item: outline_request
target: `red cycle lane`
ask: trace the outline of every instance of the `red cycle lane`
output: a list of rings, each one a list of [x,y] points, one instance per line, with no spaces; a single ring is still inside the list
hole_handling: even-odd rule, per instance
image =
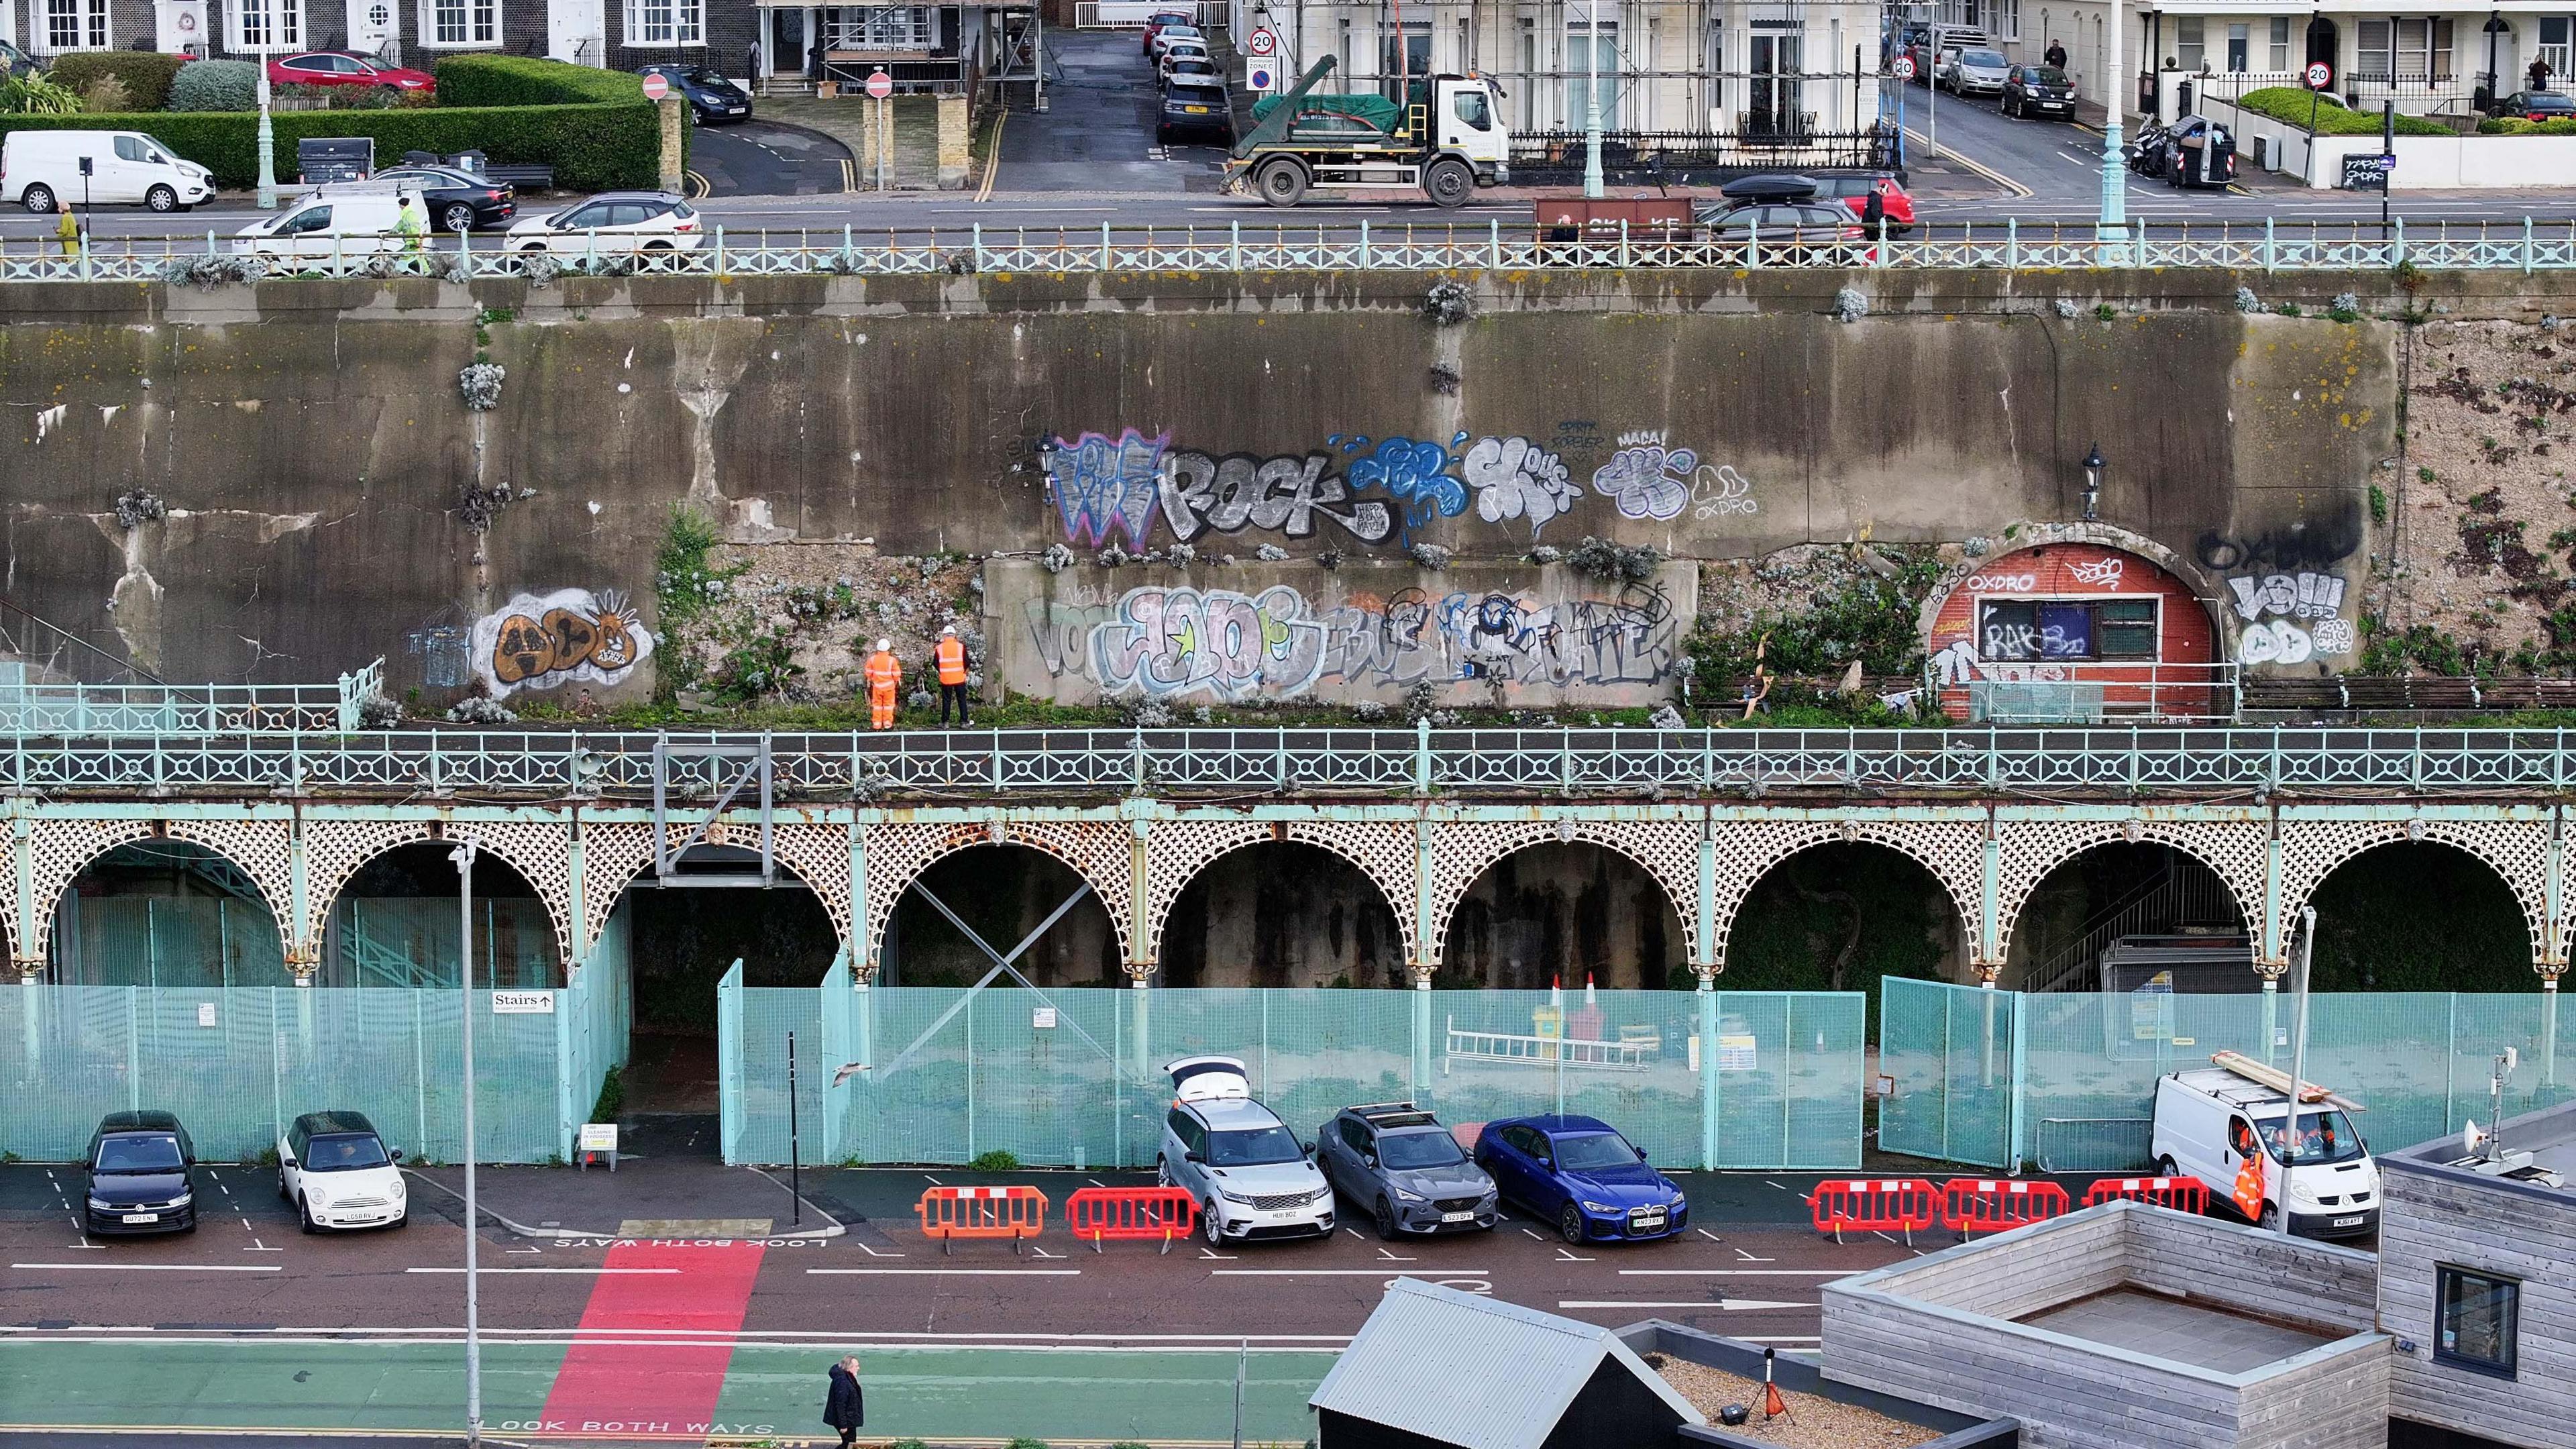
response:
[[[757,1242],[708,1243],[652,1241],[622,1242],[610,1250],[543,1411],[543,1434],[703,1440],[710,1429],[765,1251]]]

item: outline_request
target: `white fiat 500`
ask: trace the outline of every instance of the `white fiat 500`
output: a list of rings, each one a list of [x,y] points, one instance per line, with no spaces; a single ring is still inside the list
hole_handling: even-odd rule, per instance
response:
[[[325,1111],[298,1116],[279,1143],[279,1195],[296,1206],[303,1231],[401,1226],[407,1218],[406,1189],[398,1167],[402,1152],[388,1149],[366,1116],[353,1111]]]

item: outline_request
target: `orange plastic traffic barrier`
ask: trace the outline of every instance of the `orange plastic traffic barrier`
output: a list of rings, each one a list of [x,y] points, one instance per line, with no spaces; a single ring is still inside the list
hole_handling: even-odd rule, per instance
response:
[[[932,1187],[924,1192],[917,1206],[924,1235],[941,1240],[945,1254],[953,1240],[1010,1238],[1016,1255],[1021,1239],[1035,1236],[1042,1230],[1049,1199],[1035,1187]]]
[[[2208,1202],[2207,1185],[2196,1177],[2184,1176],[2168,1177],[2101,1178],[2091,1185],[2081,1203],[2085,1209],[2114,1200],[2134,1200],[2193,1214],[2205,1214]]]
[[[1910,1246],[1912,1230],[1940,1227],[1944,1220],[1944,1196],[1941,1187],[1925,1178],[1821,1180],[1807,1199],[1815,1231],[1834,1234],[1838,1243],[1844,1230],[1871,1232],[1904,1232]]]
[[[1954,1178],[1943,1185],[1946,1224],[1964,1237],[1973,1231],[2001,1232],[2060,1216],[2070,1211],[2071,1201],[2064,1188],[2053,1182],[2000,1179]]]
[[[1138,1240],[1160,1239],[1165,1253],[1175,1238],[1186,1238],[1196,1229],[1198,1203],[1187,1189],[1174,1186],[1086,1187],[1073,1192],[1064,1204],[1068,1226],[1074,1236],[1092,1241],[1097,1253],[1105,1239]]]

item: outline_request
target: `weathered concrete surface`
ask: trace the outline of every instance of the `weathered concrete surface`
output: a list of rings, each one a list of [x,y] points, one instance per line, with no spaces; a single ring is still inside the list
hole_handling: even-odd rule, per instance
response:
[[[2217,543],[2364,530],[2366,481],[2395,448],[2397,325],[2239,315],[2232,273],[2142,274],[1476,275],[1479,316],[1445,329],[1419,313],[1427,278],[1408,274],[669,279],[475,283],[279,283],[215,289],[12,287],[0,305],[0,451],[12,596],[56,622],[176,678],[308,679],[389,654],[397,686],[423,680],[426,660],[520,592],[622,591],[653,625],[654,555],[675,502],[699,507],[739,544],[839,542],[892,555],[1194,547],[1198,563],[1156,581],[1251,593],[1257,551],[1387,561],[1428,543],[1490,568],[1475,585],[1511,595],[1545,586],[1521,556],[1596,535],[1690,559],[1740,558],[1804,540],[1959,541],[2078,512],[2079,459],[2097,442],[2111,465],[2101,516],[2188,554]],[[2564,309],[2562,279],[2432,278],[2411,298],[2370,277],[2252,278],[2268,302],[2360,289],[2367,310],[2429,304],[2511,318]],[[455,378],[481,347],[509,371],[496,411],[468,411]],[[171,511],[127,534],[113,500],[139,487]],[[1847,326],[1826,314],[1845,279],[1871,293],[1872,316]],[[1264,581],[1319,587],[1311,565]]]
[[[1563,564],[1481,563],[1433,570],[1408,562],[1348,562],[1329,570],[1308,562],[1263,562],[1238,558],[1235,562],[1111,569],[1088,565],[1052,572],[1035,563],[996,560],[986,566],[988,629],[1002,682],[1015,692],[1074,704],[1133,694],[1184,705],[1314,697],[1329,702],[1399,702],[1417,685],[1432,685],[1435,702],[1527,706],[1639,703],[1665,697],[1683,656],[1697,596],[1696,564],[1669,560],[1637,584],[1588,578]]]

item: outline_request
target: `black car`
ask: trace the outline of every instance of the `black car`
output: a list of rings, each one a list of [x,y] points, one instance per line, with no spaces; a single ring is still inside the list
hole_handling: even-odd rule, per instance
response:
[[[749,92],[730,79],[707,67],[676,64],[656,64],[639,68],[638,74],[659,74],[687,100],[696,121],[702,124],[715,124],[747,120],[752,114],[752,98]]]
[[[2513,93],[2495,104],[2490,111],[2491,115],[2502,118],[2518,118],[2537,123],[2553,120],[2576,118],[2576,97],[2553,91],[2539,90]]]
[[[1433,1114],[1405,1101],[1348,1107],[1320,1130],[1314,1156],[1347,1215],[1368,1212],[1381,1238],[1455,1231],[1491,1230],[1500,1219],[1495,1181],[1477,1164]]]
[[[193,1195],[193,1145],[176,1117],[165,1110],[116,1111],[103,1118],[90,1143],[86,1159],[88,1178],[83,1219],[86,1232],[95,1235],[194,1232],[197,1221]]]
[[[2026,118],[2031,116],[2073,118],[2076,93],[2074,84],[2060,67],[2045,65],[2016,64],[2010,68],[1999,101],[1999,110],[2004,116]]]
[[[434,230],[444,233],[503,226],[515,216],[514,188],[451,167],[408,164],[376,172],[371,181],[400,183],[406,188],[419,187]]]
[[[1232,113],[1226,90],[1221,82],[1176,76],[1164,86],[1157,135],[1164,143],[1184,134],[1209,134],[1224,140],[1232,135]]]

